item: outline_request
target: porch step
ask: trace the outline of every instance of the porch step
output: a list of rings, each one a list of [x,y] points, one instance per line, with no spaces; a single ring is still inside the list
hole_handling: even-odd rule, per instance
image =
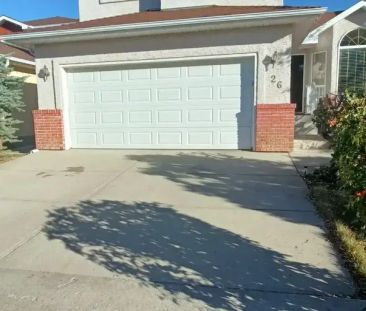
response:
[[[296,114],[295,119],[295,135],[317,135],[318,131],[312,120],[312,115],[310,114]]]
[[[328,150],[330,149],[330,145],[329,141],[328,141],[319,135],[295,135],[294,146],[294,151],[305,150]]]

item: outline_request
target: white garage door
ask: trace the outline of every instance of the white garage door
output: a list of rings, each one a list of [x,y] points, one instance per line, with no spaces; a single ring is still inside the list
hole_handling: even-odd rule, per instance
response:
[[[252,127],[254,92],[254,58],[245,58],[235,63],[222,61],[198,62],[121,67],[74,71],[68,73],[70,131],[72,148],[120,148],[173,149],[249,149],[253,147],[252,138]]]

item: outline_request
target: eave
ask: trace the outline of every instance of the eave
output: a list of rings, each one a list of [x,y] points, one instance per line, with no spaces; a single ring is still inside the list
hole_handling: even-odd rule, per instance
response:
[[[244,14],[183,19],[160,21],[107,26],[103,26],[78,29],[57,30],[23,33],[13,34],[1,37],[0,40],[28,48],[37,44],[44,44],[58,42],[65,42],[85,40],[92,40],[106,38],[147,35],[180,32],[194,31],[219,28],[232,27],[236,25],[253,24],[253,23],[264,24],[265,22],[273,24],[285,24],[296,23],[299,17],[305,17],[322,14],[327,10],[324,8],[314,8],[310,9],[303,9],[260,13]]]

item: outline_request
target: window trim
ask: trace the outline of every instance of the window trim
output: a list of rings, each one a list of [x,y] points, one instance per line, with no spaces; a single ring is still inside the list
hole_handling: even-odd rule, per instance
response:
[[[313,73],[314,57],[315,55],[325,53],[325,67],[326,65],[325,72],[325,84],[323,85],[327,86],[327,79],[328,61],[328,54],[326,50],[322,50],[322,51],[313,52],[312,54],[311,61],[311,84],[313,84]]]

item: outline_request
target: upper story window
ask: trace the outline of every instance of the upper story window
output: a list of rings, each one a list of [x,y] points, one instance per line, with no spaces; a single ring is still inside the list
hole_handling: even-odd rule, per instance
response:
[[[342,40],[340,44],[340,52],[339,75],[339,82],[338,87],[340,92],[343,92],[347,90],[357,93],[361,95],[366,95],[366,29],[360,28],[349,32]]]
[[[340,46],[342,47],[353,46],[360,46],[365,45],[366,47],[366,29],[364,29],[360,28],[353,31],[352,31],[345,36],[341,42]]]

